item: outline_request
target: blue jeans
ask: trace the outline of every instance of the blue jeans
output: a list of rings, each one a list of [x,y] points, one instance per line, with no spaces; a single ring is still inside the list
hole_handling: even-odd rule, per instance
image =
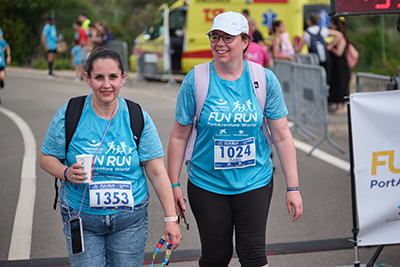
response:
[[[115,214],[102,216],[103,215],[94,215],[81,212],[80,216],[82,221],[84,245],[84,252],[80,254],[72,255],[71,251],[68,208],[65,203],[61,203],[61,210],[64,222],[63,232],[66,237],[68,252],[71,266],[94,266],[98,267],[105,266],[143,266],[144,255],[148,229],[148,212],[149,194],[142,201],[135,206],[133,212],[129,212],[123,211]],[[70,208],[71,217],[77,216],[78,211]]]

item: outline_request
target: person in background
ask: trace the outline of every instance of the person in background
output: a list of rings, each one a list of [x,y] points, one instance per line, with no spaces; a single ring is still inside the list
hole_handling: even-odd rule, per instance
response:
[[[53,64],[56,58],[57,52],[57,32],[56,28],[54,24],[54,18],[50,17],[48,17],[47,22],[42,31],[41,40],[44,47],[45,51],[47,54],[47,59],[48,67],[49,71],[47,77],[51,79],[57,77],[57,76],[53,74]]]
[[[304,44],[308,44],[307,45],[310,51],[311,41],[311,35],[315,35],[320,34],[325,41],[329,35],[333,37],[332,46],[335,46],[337,43],[343,36],[339,31],[322,26],[322,27],[318,26],[319,14],[315,13],[308,13],[306,22],[308,26],[306,30],[303,33],[303,35],[300,41],[299,47],[298,47],[296,52],[300,52]],[[327,84],[330,84],[331,80],[332,68],[332,64],[331,59],[327,53],[323,62],[321,59],[319,64],[325,68],[327,80]],[[326,44],[325,45],[326,48]]]
[[[91,53],[97,45],[96,41],[94,40],[95,38],[98,34],[97,30],[94,24],[92,23],[89,24],[88,44],[88,48],[87,46],[88,53]]]
[[[197,223],[201,244],[201,256],[199,260],[199,267],[210,266],[227,267],[232,257],[233,249],[232,239],[235,234],[237,256],[242,266],[267,266],[267,261],[265,248],[266,226],[273,186],[273,163],[271,157],[271,149],[261,128],[264,118],[261,108],[265,111],[272,137],[279,156],[287,182],[286,203],[289,214],[293,216],[293,221],[299,219],[303,212],[302,199],[300,194],[296,162],[296,153],[291,133],[286,120],[287,111],[279,81],[271,70],[264,69],[268,91],[266,105],[260,108],[252,86],[249,64],[243,57],[250,42],[248,21],[242,14],[231,11],[219,14],[214,19],[211,30],[206,33],[209,37],[211,50],[215,60],[209,63],[210,75],[208,93],[196,128],[198,132],[193,151],[193,155],[187,165],[187,170],[189,178],[187,188],[190,206]],[[196,109],[194,69],[185,76],[176,101],[175,119],[168,146],[168,171],[174,194],[176,208],[181,215],[186,207],[179,181],[180,173],[184,159],[185,150],[193,125],[193,119]],[[238,116],[250,119],[245,123],[240,123],[239,129],[233,120]],[[229,162],[225,160],[229,152]],[[228,163],[242,163],[232,165]],[[254,141],[254,146],[249,143]]]
[[[99,45],[103,45],[102,46],[106,45],[108,41],[113,40],[114,40],[114,36],[109,30],[109,29],[103,22],[99,21],[100,22],[96,22],[95,26],[98,32],[97,38],[95,38],[95,41],[99,43]]]
[[[41,168],[53,176],[61,179],[60,198],[59,203],[71,266],[127,266],[142,267],[143,265],[148,226],[148,214],[149,194],[146,177],[151,181],[165,214],[164,234],[167,240],[171,240],[173,250],[179,246],[181,235],[174,206],[173,194],[163,160],[163,149],[155,125],[147,112],[142,109],[144,125],[138,148],[130,124],[130,113],[125,99],[119,96],[120,90],[127,79],[120,56],[113,50],[98,48],[89,56],[85,76],[86,84],[92,89],[92,94],[86,96],[79,123],[66,154],[65,149],[65,115],[68,104],[64,105],[55,115],[47,131],[41,151],[39,161]],[[84,252],[79,254],[72,254],[70,228],[70,218],[80,218],[83,226]],[[93,155],[93,181],[90,187],[85,182],[87,175],[80,164],[76,162],[76,155],[89,154]],[[113,161],[119,161],[118,168],[113,168]],[[112,195],[110,202],[107,198],[107,194]],[[114,188],[111,192],[103,188]],[[94,150],[93,139],[97,142]],[[97,185],[105,190],[96,189]],[[115,203],[122,206],[115,208]]]
[[[186,13],[181,12],[175,14],[179,14],[172,25],[171,23],[170,26],[169,32],[170,38],[171,60],[172,69],[173,73],[175,73],[182,74],[183,72],[181,65],[181,61],[184,37],[185,33],[186,21]]]
[[[252,42],[256,43],[262,47],[263,49],[267,51],[268,49],[267,45],[264,42],[263,36],[261,34],[257,29],[257,26],[254,20],[252,19],[250,19],[248,20],[249,24],[249,32],[252,38]]]
[[[86,64],[87,52],[87,47],[89,38],[86,31],[82,28],[82,24],[78,19],[73,25],[75,32],[78,32],[77,41],[78,43],[81,47],[81,56],[82,64],[84,65]],[[82,79],[83,81],[83,76]]]
[[[89,30],[89,26],[91,22],[91,21],[87,16],[85,13],[81,13],[78,18],[78,19],[82,24],[82,28],[88,32]]]
[[[249,17],[249,13],[247,9],[243,9],[242,13],[248,21],[249,23],[249,32],[253,33],[251,34],[252,38],[251,40],[256,43],[257,43],[266,50],[267,50],[267,46],[265,45],[263,36],[262,35],[258,30],[255,20]]]
[[[5,78],[5,71],[6,65],[9,65],[11,61],[11,51],[10,47],[7,42],[4,38],[3,36],[3,32],[0,27],[0,89],[4,89],[3,88],[5,84],[4,82]],[[5,57],[5,50],[7,53],[7,57]],[[1,98],[0,100],[0,105],[1,103]]]
[[[244,57],[245,59],[259,64],[266,68],[270,68],[271,66],[270,58],[268,54],[264,48],[257,43],[253,42],[250,42]],[[251,37],[251,33],[249,30],[249,34]]]
[[[73,40],[73,47],[71,50],[71,65],[74,66],[75,70],[76,76],[74,80],[76,82],[80,81],[83,74],[84,69],[83,68],[81,53],[81,47],[78,43],[77,40]]]
[[[351,75],[351,71],[347,65],[346,58],[347,48],[350,43],[347,33],[346,28],[346,22],[341,19],[342,18],[334,17],[331,20],[331,29],[341,32],[343,37],[339,38],[334,46],[332,43],[327,44],[327,50],[330,51],[330,56],[332,59],[332,71],[331,75],[328,102],[330,105],[335,104],[334,112],[340,114],[347,113],[347,103],[345,99],[346,96],[349,96],[349,86]]]
[[[286,31],[283,21],[277,20],[272,23],[272,26],[270,30],[270,35],[274,35],[274,36],[271,42],[271,47],[272,55],[273,59],[279,59],[295,61],[294,55],[295,53],[294,49],[290,41],[290,39],[289,35]]]

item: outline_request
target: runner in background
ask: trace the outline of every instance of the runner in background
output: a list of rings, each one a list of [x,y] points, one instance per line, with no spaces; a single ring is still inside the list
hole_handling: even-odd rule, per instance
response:
[[[47,54],[47,59],[48,67],[49,71],[47,76],[49,79],[56,78],[57,76],[53,74],[53,64],[56,58],[57,48],[57,32],[56,28],[54,24],[54,18],[50,17],[47,18],[47,23],[44,27],[42,31],[41,41]]]
[[[11,61],[11,51],[10,47],[6,41],[3,37],[3,33],[0,26],[0,89],[3,89],[4,86],[5,72],[6,65],[9,65]],[[5,56],[5,51],[7,51],[7,59]],[[0,100],[0,105],[1,103],[1,98]]]

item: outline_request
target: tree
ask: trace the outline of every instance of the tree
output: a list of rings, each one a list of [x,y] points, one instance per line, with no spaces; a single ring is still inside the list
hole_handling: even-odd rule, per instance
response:
[[[20,64],[24,64],[29,63],[35,50],[40,44],[40,40],[41,30],[45,23],[46,17],[51,14],[51,10],[58,7],[81,6],[87,3],[77,0],[65,0],[61,1],[55,0],[1,0],[0,19],[0,25],[4,33],[4,37],[12,48],[13,60]]]

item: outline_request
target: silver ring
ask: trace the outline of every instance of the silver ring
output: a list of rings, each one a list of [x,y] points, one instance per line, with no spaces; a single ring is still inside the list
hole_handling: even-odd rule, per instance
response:
[[[75,179],[75,173],[73,176],[73,179]]]

